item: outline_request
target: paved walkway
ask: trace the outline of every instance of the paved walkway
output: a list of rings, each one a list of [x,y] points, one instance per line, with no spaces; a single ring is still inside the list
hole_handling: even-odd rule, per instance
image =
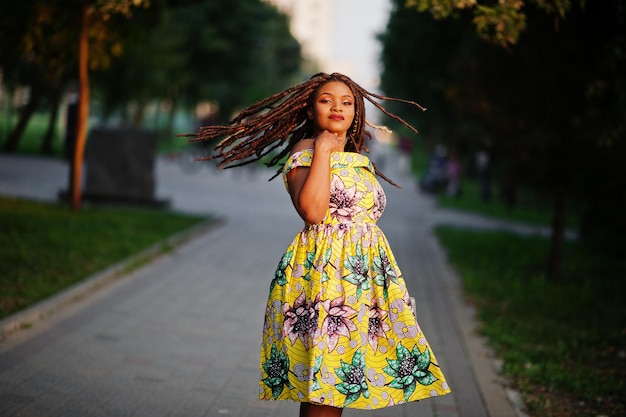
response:
[[[279,178],[269,183],[270,171],[231,170],[219,173],[206,169],[192,175],[184,174],[174,160],[160,159],[157,165],[157,197],[171,200],[173,209],[185,212],[219,214],[226,221],[161,257],[34,324],[32,328],[10,334],[0,345],[0,416],[126,417],[195,416],[281,417],[296,416],[298,405],[290,402],[262,402],[257,400],[258,352],[267,290],[279,257],[301,225]],[[431,232],[434,224],[449,223],[485,228],[511,228],[521,233],[542,232],[436,208],[431,199],[418,195],[411,180],[389,168],[384,171],[404,186],[404,191],[386,187],[389,205],[380,223],[390,241],[411,293],[416,298],[418,319],[435,352],[453,390],[451,395],[373,412],[345,410],[344,417],[366,416],[513,417],[517,415],[506,389],[494,370],[492,354],[476,334],[472,308],[462,302],[458,278],[446,263],[445,255]],[[0,155],[0,195],[11,195],[54,201],[59,190],[67,185],[67,166],[63,161]],[[0,324],[20,319],[18,314]]]

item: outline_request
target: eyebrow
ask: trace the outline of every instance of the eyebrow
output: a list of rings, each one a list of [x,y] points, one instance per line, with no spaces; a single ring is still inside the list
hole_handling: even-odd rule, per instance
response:
[[[344,94],[346,95],[342,95],[339,97],[343,97],[354,98],[354,96],[350,94]],[[329,95],[333,95],[332,93],[328,92],[321,92],[320,91],[319,96],[321,96],[325,94]]]

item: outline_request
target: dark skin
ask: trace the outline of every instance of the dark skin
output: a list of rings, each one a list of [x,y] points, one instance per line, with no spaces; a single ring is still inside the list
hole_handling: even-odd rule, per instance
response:
[[[299,417],[340,417],[342,413],[343,409],[330,406],[322,405],[307,403],[301,403]]]
[[[333,152],[344,152],[347,132],[354,118],[354,98],[348,86],[341,82],[331,81],[320,88],[312,108],[308,112],[309,119],[314,121],[316,128],[317,136],[311,139],[303,139],[294,146],[292,153],[309,148],[314,150],[314,157],[310,167],[300,167],[289,172],[287,178],[292,201],[297,211],[306,223],[311,224],[321,223],[330,203],[330,157]]]
[[[300,167],[293,170],[287,175],[289,190],[295,208],[306,223],[313,224],[320,223],[323,219],[330,204],[330,159],[332,152],[343,152],[345,148],[347,132],[354,118],[354,97],[349,87],[341,82],[331,81],[322,86],[318,92],[313,105],[308,111],[308,117],[315,123],[317,135],[313,138],[301,140],[293,148],[292,153],[305,149],[314,149],[314,156],[310,167]],[[340,417],[342,413],[342,408],[310,403],[301,403],[300,412],[300,417]]]

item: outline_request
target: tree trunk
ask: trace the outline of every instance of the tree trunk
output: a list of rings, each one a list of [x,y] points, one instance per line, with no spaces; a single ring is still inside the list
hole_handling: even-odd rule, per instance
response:
[[[145,100],[137,100],[136,103],[134,111],[132,118],[132,123],[134,127],[136,127],[140,128],[144,122],[146,109],[147,104]]]
[[[555,281],[559,281],[563,279],[563,252],[565,228],[565,190],[563,184],[558,184],[555,188],[554,205],[553,210],[552,231],[551,244],[547,266],[547,274],[550,280]]]
[[[33,86],[31,89],[29,100],[25,107],[22,109],[18,123],[9,135],[3,147],[3,151],[10,152],[15,152],[21,138],[30,119],[38,107],[41,97],[41,92],[40,88]]]
[[[171,142],[173,137],[174,127],[175,118],[177,109],[178,102],[176,98],[171,98],[171,105],[170,109],[166,123],[165,130],[164,134],[168,142]]]
[[[90,93],[88,71],[89,49],[88,37],[89,19],[89,9],[87,5],[83,7],[79,45],[79,98],[77,128],[77,135],[72,164],[72,175],[70,188],[72,208],[75,212],[80,211],[82,194],[81,189],[82,169],[87,135],[89,110],[89,98]]]
[[[55,135],[56,130],[60,104],[60,89],[55,89],[50,95],[51,105],[47,129],[44,135],[42,142],[41,150],[43,154],[50,155],[53,153],[53,143]]]

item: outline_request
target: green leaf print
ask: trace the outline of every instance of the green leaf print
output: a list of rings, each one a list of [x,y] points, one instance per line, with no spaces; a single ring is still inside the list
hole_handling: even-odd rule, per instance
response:
[[[337,390],[346,396],[344,407],[354,402],[362,395],[366,398],[369,398],[369,390],[367,384],[365,369],[365,365],[362,351],[360,349],[353,354],[352,363],[348,363],[341,360],[341,367],[335,369],[335,373],[343,382],[336,385]]]
[[[294,249],[291,249],[284,254],[281,259],[278,266],[273,279],[270,286],[270,293],[274,288],[277,284],[281,286],[285,285],[287,283],[286,276],[286,270],[294,254]]]
[[[414,393],[417,383],[426,386],[430,385],[437,380],[429,370],[430,362],[430,353],[428,347],[424,352],[420,352],[416,344],[410,352],[403,344],[399,343],[396,348],[397,359],[388,359],[388,366],[384,368],[384,372],[395,378],[387,384],[389,387],[403,390],[405,401],[409,401],[410,396]]]
[[[283,390],[285,385],[293,390],[294,386],[290,382],[288,378],[289,364],[289,360],[283,351],[278,349],[274,343],[271,349],[270,358],[261,365],[268,376],[262,380],[271,390],[273,398],[276,400]]]
[[[417,364],[418,369],[423,370],[428,369],[428,367],[430,363],[430,353],[428,349],[427,349],[422,353],[420,353],[418,347],[417,349],[417,345],[415,345],[413,349],[412,355],[416,355],[417,359]]]
[[[314,266],[314,260],[315,252],[307,252],[306,257],[303,264],[303,267],[306,272],[306,274],[301,278],[307,281],[310,281],[310,275],[311,271]]]
[[[390,262],[385,251],[379,247],[379,256],[373,258],[373,268],[374,276],[373,280],[376,285],[383,286],[383,292],[384,298],[388,296],[389,281],[393,281],[395,284],[399,284],[395,268],[393,266]]]
[[[356,252],[354,256],[348,256],[344,262],[344,267],[351,273],[343,277],[343,279],[357,286],[356,295],[358,300],[362,294],[362,290],[368,290],[370,286],[368,278],[369,271],[368,266],[368,262],[369,256],[362,254],[361,246],[357,242],[356,247]]]
[[[322,360],[323,356],[321,355],[315,358],[313,369],[313,376],[311,385],[310,390],[315,391],[321,389],[321,387],[317,379],[317,375],[319,374],[321,368]]]
[[[325,252],[323,257],[322,260],[323,261],[318,270],[321,270],[321,276],[320,280],[321,282],[325,282],[329,280],[330,278],[326,270],[326,267],[329,263],[332,253],[332,247],[329,247]]]

